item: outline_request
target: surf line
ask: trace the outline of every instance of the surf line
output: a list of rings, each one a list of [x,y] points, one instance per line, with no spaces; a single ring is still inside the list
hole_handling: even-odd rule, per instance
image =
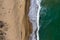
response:
[[[37,18],[37,29],[38,27],[37,32],[37,40],[39,40],[39,27],[40,29],[39,21],[40,13],[41,7],[40,2],[41,4],[41,0],[36,0],[38,7]]]

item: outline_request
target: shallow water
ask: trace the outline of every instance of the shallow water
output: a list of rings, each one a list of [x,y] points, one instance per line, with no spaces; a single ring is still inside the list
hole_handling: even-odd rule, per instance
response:
[[[37,15],[39,7],[38,3],[36,2],[39,0],[31,0],[31,4],[29,14],[28,15],[30,19],[30,21],[32,24],[32,28],[33,30],[31,35],[30,36],[30,40],[37,40],[37,28],[38,30],[37,23]]]

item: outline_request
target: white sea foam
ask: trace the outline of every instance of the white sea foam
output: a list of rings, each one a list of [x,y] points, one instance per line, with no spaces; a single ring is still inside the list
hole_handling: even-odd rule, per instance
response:
[[[40,5],[41,0],[31,0],[30,10],[28,15],[30,19],[30,23],[31,21],[33,28],[32,26],[33,30],[33,31],[31,35],[30,36],[30,40],[39,40],[39,35],[38,37],[39,33],[38,35],[39,27],[39,13],[41,8]]]
[[[41,5],[40,6],[41,0],[37,0],[38,9],[37,16],[37,28],[38,26],[37,35],[37,40],[39,40],[39,27],[40,29],[39,23],[39,19],[40,15]]]

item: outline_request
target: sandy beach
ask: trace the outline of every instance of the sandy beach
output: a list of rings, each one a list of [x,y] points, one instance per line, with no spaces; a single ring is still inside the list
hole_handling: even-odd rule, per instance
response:
[[[0,4],[0,21],[2,21],[6,24],[3,29],[3,31],[7,34],[5,36],[6,40],[29,40],[29,35],[31,34],[32,30],[32,25],[29,20],[28,13],[29,12],[28,9],[29,11],[30,1],[28,0],[24,1],[26,0],[0,0],[1,1]],[[7,31],[5,31],[5,28],[7,28]],[[28,3],[28,4],[27,5],[27,3]]]

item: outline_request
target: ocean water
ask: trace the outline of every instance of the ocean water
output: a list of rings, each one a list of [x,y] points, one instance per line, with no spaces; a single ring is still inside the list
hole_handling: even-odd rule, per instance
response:
[[[41,8],[40,12],[39,16],[40,14],[39,21],[39,27],[40,25],[39,34],[39,40],[60,40],[60,0],[42,0],[41,3]]]

